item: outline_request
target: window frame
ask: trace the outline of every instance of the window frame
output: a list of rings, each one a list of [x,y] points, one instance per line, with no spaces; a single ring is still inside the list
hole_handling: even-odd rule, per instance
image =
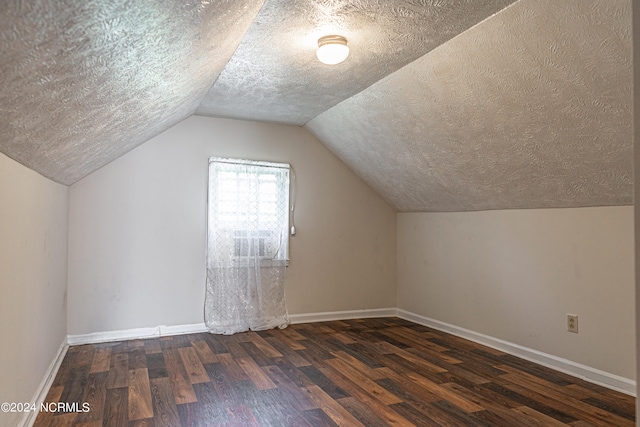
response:
[[[214,167],[212,163],[236,165],[240,167],[249,166],[254,166],[274,169],[273,175],[281,174],[284,169],[286,178],[286,188],[282,191],[278,191],[278,197],[284,197],[284,214],[286,222],[286,230],[282,229],[285,240],[285,250],[283,254],[273,258],[257,256],[261,266],[267,266],[278,263],[285,262],[288,267],[289,263],[289,252],[291,221],[291,165],[287,163],[272,162],[222,157],[209,157],[209,169],[207,207],[207,239],[211,238],[210,229],[211,214],[210,209],[215,201],[211,199],[213,194],[215,194],[215,190],[211,188],[213,180],[212,173],[214,173]],[[228,230],[234,235],[233,240],[234,251],[238,251],[238,244],[235,235],[242,233],[255,233],[255,231],[239,228],[230,227]],[[235,255],[233,258],[235,263],[239,265],[247,264],[256,257],[248,253],[247,255]],[[256,200],[256,204],[260,205],[261,200]],[[258,233],[271,230],[258,230]],[[218,208],[218,216],[221,210]],[[265,171],[264,175],[270,174]],[[275,215],[281,215],[281,212]]]

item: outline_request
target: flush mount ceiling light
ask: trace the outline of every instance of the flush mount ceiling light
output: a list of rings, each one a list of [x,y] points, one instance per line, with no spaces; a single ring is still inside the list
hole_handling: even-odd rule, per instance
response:
[[[316,53],[319,60],[324,64],[333,65],[343,62],[349,56],[349,48],[347,45],[347,41],[345,37],[337,35],[322,36],[318,41],[318,49]]]

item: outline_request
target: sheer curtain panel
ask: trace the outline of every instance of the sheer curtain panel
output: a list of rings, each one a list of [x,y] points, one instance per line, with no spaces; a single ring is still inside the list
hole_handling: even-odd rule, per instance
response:
[[[211,158],[209,162],[207,278],[205,305],[205,322],[210,333],[231,334],[248,330],[262,330],[287,326],[289,322],[285,303],[284,282],[288,254],[289,232],[289,182],[290,166],[286,164],[219,158]]]

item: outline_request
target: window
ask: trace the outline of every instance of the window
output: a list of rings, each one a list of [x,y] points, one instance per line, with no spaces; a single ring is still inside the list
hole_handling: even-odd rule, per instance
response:
[[[205,322],[210,332],[228,334],[248,330],[261,330],[285,326],[289,323],[286,308],[284,286],[288,253],[290,214],[292,210],[289,199],[290,165],[220,158],[211,158],[209,162],[207,267],[207,290],[205,296]]]
[[[210,257],[213,252],[220,263],[232,260],[239,262],[257,259],[262,261],[275,260],[288,260],[289,212],[289,178],[290,166],[286,164],[219,158],[211,158],[209,166],[209,204],[208,208],[209,244]]]

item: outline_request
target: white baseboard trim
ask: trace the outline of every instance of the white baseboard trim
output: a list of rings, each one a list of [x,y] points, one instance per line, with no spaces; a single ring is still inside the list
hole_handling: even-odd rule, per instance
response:
[[[198,324],[178,325],[167,326],[163,325],[155,327],[110,331],[76,335],[67,335],[67,342],[70,346],[118,341],[137,339],[158,338],[158,337],[193,333],[207,332],[207,328],[203,322]]]
[[[35,392],[33,398],[29,401],[35,404],[38,409],[45,400],[47,395],[52,385],[61,364],[67,352],[68,346],[65,338],[61,344],[56,354],[48,368],[41,382]],[[30,411],[24,413],[18,424],[19,427],[29,427],[33,426],[39,411]]]
[[[397,316],[397,309],[393,308],[384,308],[382,309],[368,309],[344,311],[324,312],[301,314],[290,314],[288,317],[292,324],[310,323],[326,321],[343,320],[364,318],[387,317],[393,317]]]
[[[579,378],[632,396],[636,396],[636,381],[603,371],[565,359],[516,344],[443,322],[429,318],[401,309],[397,309],[397,316],[403,319],[454,335],[504,352],[541,365]]]
[[[99,332],[67,336],[67,343],[71,346],[137,339],[144,339],[183,334],[207,332],[208,331],[204,323],[194,324],[166,326],[164,325],[155,327]],[[289,315],[290,323],[308,323],[325,321],[380,317],[390,317],[398,315],[396,308],[386,308],[384,309],[368,309],[345,311],[325,312]]]

